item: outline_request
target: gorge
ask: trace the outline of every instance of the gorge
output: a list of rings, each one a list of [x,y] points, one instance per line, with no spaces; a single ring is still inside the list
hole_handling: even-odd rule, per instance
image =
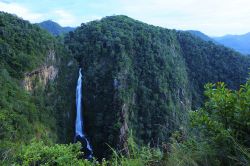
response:
[[[250,58],[223,46],[194,37],[188,32],[167,29],[146,24],[123,15],[105,17],[101,20],[84,23],[73,31],[56,38],[39,27],[8,13],[0,12],[0,121],[0,146],[1,160],[5,162],[22,161],[22,157],[15,158],[16,154],[25,152],[16,150],[25,145],[29,145],[34,141],[41,141],[47,146],[52,145],[73,143],[78,139],[86,144],[90,154],[86,158],[92,158],[92,154],[99,159],[110,157],[113,148],[124,154],[128,154],[128,141],[131,134],[137,144],[161,148],[164,143],[170,142],[176,131],[187,130],[189,120],[188,115],[191,110],[197,110],[205,105],[204,86],[207,83],[225,82],[232,91],[239,89],[241,85],[247,82],[250,65]],[[50,57],[52,51],[54,55],[51,61]],[[27,89],[22,83],[27,82]],[[84,73],[84,81],[81,80]]]

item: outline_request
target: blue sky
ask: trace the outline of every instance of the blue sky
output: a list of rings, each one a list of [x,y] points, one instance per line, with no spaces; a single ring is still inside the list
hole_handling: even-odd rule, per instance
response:
[[[199,30],[211,36],[221,36],[227,34],[242,34],[250,32],[250,0],[102,0],[104,1],[98,0],[0,0],[0,10],[15,14],[33,23],[35,23],[50,19],[57,22],[63,26],[77,26],[84,22],[99,19],[105,16],[122,14],[142,21],[147,23],[172,29],[191,30]]]

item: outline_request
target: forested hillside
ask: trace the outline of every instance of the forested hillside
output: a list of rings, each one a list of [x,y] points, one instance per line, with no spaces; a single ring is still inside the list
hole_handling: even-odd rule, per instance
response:
[[[58,41],[45,31],[41,29],[36,25],[33,25],[28,22],[9,14],[1,12],[0,17],[0,89],[0,137],[1,141],[0,146],[1,160],[6,160],[13,155],[20,146],[30,142],[33,139],[38,140],[42,140],[47,143],[62,141],[60,142],[70,142],[67,138],[66,129],[64,123],[68,123],[66,117],[70,111],[71,103],[65,102],[68,98],[73,96],[69,94],[66,95],[62,93],[68,93],[67,88],[70,88],[71,83],[65,82],[72,79],[74,84],[74,74],[68,74],[75,70],[72,66],[70,72],[66,65],[70,62],[74,62],[62,45]],[[73,99],[69,99],[68,102],[72,102]]]
[[[66,42],[84,70],[84,100],[86,112],[86,129],[98,154],[104,149],[108,149],[106,142],[112,146],[120,145],[124,148],[128,134],[128,130],[133,130],[135,135],[139,142],[148,144],[150,142],[155,145],[168,138],[171,132],[178,127],[180,123],[185,121],[185,115],[190,106],[187,77],[184,60],[177,40],[175,32],[168,30],[147,25],[136,21],[124,16],[119,16],[115,17],[109,17],[99,21],[92,22],[77,29],[66,38]]]
[[[214,40],[210,37],[203,33],[199,31],[191,30],[186,31],[192,34],[192,35],[204,40],[205,41],[217,42]]]
[[[85,24],[78,28],[73,32],[69,33],[65,40],[67,45],[84,70],[85,77],[84,84],[84,101],[87,112],[85,116],[87,120],[86,127],[95,149],[98,153],[103,149],[107,149],[104,142],[108,142],[111,146],[122,145],[126,147],[126,139],[129,130],[132,130],[138,143],[149,143],[153,146],[158,146],[162,141],[167,141],[173,131],[181,126],[185,126],[186,120],[187,112],[191,107],[195,109],[200,107],[204,101],[203,94],[205,84],[209,82],[214,83],[222,81],[228,83],[229,87],[237,90],[246,80],[250,65],[249,58],[243,56],[227,48],[213,44],[212,42],[207,42],[193,36],[187,32],[182,32],[151,26],[124,16],[113,16]]]
[[[55,37],[39,27],[10,14],[0,12],[0,151],[0,165],[124,165],[184,165],[249,165],[249,105],[250,89],[247,81],[250,64],[250,57],[244,56],[225,47],[216,45],[193,36],[189,33],[152,26],[122,15],[106,17],[98,21],[93,21],[82,25],[75,30],[66,34],[64,39]],[[78,68],[82,67],[83,81],[83,109],[84,129],[90,142],[93,146],[94,156],[101,162],[82,160],[82,148],[77,144],[71,145],[74,139],[75,107],[75,93]]]
[[[182,32],[178,32],[178,40],[182,49],[182,54],[185,59],[186,64],[190,83],[190,88],[192,95],[193,104],[193,108],[197,108],[197,106],[201,106],[204,100],[203,96],[204,86],[207,83],[226,82],[230,89],[238,89],[240,84],[243,84],[246,80],[249,71],[250,57],[245,57],[236,52],[229,48],[222,46],[216,44],[212,42],[207,42],[201,39],[197,38],[193,36],[188,33]]]
[[[46,54],[47,50],[54,48],[54,43],[53,39],[49,34],[42,30],[37,26],[32,25],[28,22],[12,16],[12,15],[1,12],[1,21],[0,19],[1,33],[1,64],[2,68],[6,68],[10,75],[17,78],[23,78],[25,72],[31,71],[40,65],[44,60],[45,62]]]

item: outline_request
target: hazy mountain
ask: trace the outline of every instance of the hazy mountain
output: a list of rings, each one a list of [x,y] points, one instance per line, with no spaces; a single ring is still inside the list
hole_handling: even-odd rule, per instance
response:
[[[224,45],[225,46],[232,48],[238,51],[243,54],[250,54],[250,33],[246,33],[248,34],[240,35],[228,35],[220,37],[214,37],[213,39],[219,43]]]
[[[40,23],[38,23],[39,26],[44,29],[51,33],[51,34],[55,36],[60,35],[66,33],[70,31],[72,31],[76,28],[72,27],[63,27],[61,26],[57,23],[53,21],[49,20],[45,21],[44,21]]]
[[[210,37],[207,35],[199,31],[193,30],[189,30],[186,32],[188,32],[195,36],[200,38],[205,41],[211,41],[215,43],[216,44],[220,44],[233,49],[241,53],[247,55],[245,54],[250,54],[250,33],[249,33],[242,35],[228,35],[220,37]]]
[[[206,41],[211,41],[215,42],[212,38],[203,33],[199,31],[193,30],[188,30],[187,32],[191,33],[193,35],[202,39]]]

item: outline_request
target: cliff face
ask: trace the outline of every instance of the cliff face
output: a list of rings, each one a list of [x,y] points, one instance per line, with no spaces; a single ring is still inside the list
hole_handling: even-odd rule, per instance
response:
[[[48,91],[45,93],[49,94],[51,101],[51,106],[53,109],[56,120],[56,125],[55,125],[57,137],[58,137],[58,142],[62,143],[66,143],[73,142],[74,138],[74,129],[75,117],[76,117],[75,113],[76,109],[75,102],[75,95],[78,73],[79,65],[69,53],[67,50],[63,50],[65,51],[62,55],[57,66],[58,70],[58,72],[56,78],[52,82],[54,86],[53,85],[54,92],[50,93]]]
[[[0,12],[0,92],[0,124],[1,128],[0,147],[0,159],[6,158],[5,155],[13,156],[17,148],[26,143],[29,144],[31,140],[41,140],[46,143],[59,142],[67,143],[73,140],[73,124],[74,118],[73,113],[74,109],[75,81],[77,77],[78,64],[74,60],[60,40],[55,38],[48,33],[37,26],[30,23],[10,14]]]
[[[36,86],[40,85],[44,87],[50,82],[48,81],[53,81],[56,77],[58,73],[58,68],[56,65],[55,51],[54,50],[50,50],[46,58],[46,60],[42,66],[36,69],[31,72],[25,73],[23,84],[24,88],[28,91],[31,91],[35,89],[36,87]]]
[[[77,75],[78,65],[74,58],[69,55],[67,51],[63,48],[56,47],[53,49],[49,50],[44,62],[36,69],[30,72],[24,73],[24,78],[22,82],[24,89],[29,92],[33,96],[37,98],[37,104],[45,104],[47,108],[53,108],[48,110],[50,115],[49,119],[53,122],[50,127],[52,128],[57,142],[66,143],[72,142],[74,136],[75,104],[75,90]]]
[[[120,17],[111,17],[97,22],[92,22],[77,29],[74,33],[70,33],[66,38],[66,43],[80,63],[83,69],[84,77],[83,93],[84,107],[85,127],[92,143],[97,156],[102,156],[110,152],[107,144],[113,147],[118,147],[126,152],[127,138],[131,130],[138,143],[149,143],[155,147],[168,139],[172,131],[179,128],[180,125],[185,124],[187,112],[190,108],[187,73],[185,68],[185,64],[180,48],[176,39],[176,34],[171,31],[147,25],[125,17],[121,22]]]
[[[232,88],[237,89],[239,85],[245,82],[250,64],[250,59],[224,47],[200,40],[187,33],[151,26],[124,16],[118,16],[108,17],[101,20],[83,24],[73,32],[65,36],[65,46],[59,38],[55,38],[38,27],[9,14],[0,12],[0,72],[0,123],[1,129],[0,154],[11,153],[21,143],[29,143],[33,138],[42,140],[47,143],[55,142],[64,143],[72,142],[74,135],[75,109],[75,91],[79,64],[83,71],[83,96],[84,128],[94,149],[95,156],[104,157],[111,153],[109,146],[120,149],[127,153],[127,139],[131,131],[138,144],[149,144],[153,146],[160,146],[161,142],[168,141],[174,131],[186,125],[188,109],[199,107],[202,102],[203,87],[206,82],[213,82],[224,81]]]
[[[58,69],[53,66],[42,66],[42,67],[33,71],[29,73],[25,74],[24,83],[24,87],[27,91],[31,91],[36,88],[39,84],[45,86],[47,85],[49,81],[53,81],[56,77],[58,72]]]
[[[168,141],[174,131],[186,125],[188,109],[199,107],[203,98],[203,85],[209,82],[225,81],[229,86],[237,89],[246,80],[248,68],[250,64],[249,58],[245,58],[239,54],[228,49],[193,37],[189,33],[170,30],[158,27],[151,26],[124,16],[111,16],[101,20],[83,24],[73,32],[69,33],[65,38],[66,44],[80,64],[83,69],[84,77],[83,91],[85,127],[98,157],[109,153],[109,148],[106,144],[119,148],[126,153],[127,140],[130,130],[138,143],[156,146],[161,145],[161,142]]]

